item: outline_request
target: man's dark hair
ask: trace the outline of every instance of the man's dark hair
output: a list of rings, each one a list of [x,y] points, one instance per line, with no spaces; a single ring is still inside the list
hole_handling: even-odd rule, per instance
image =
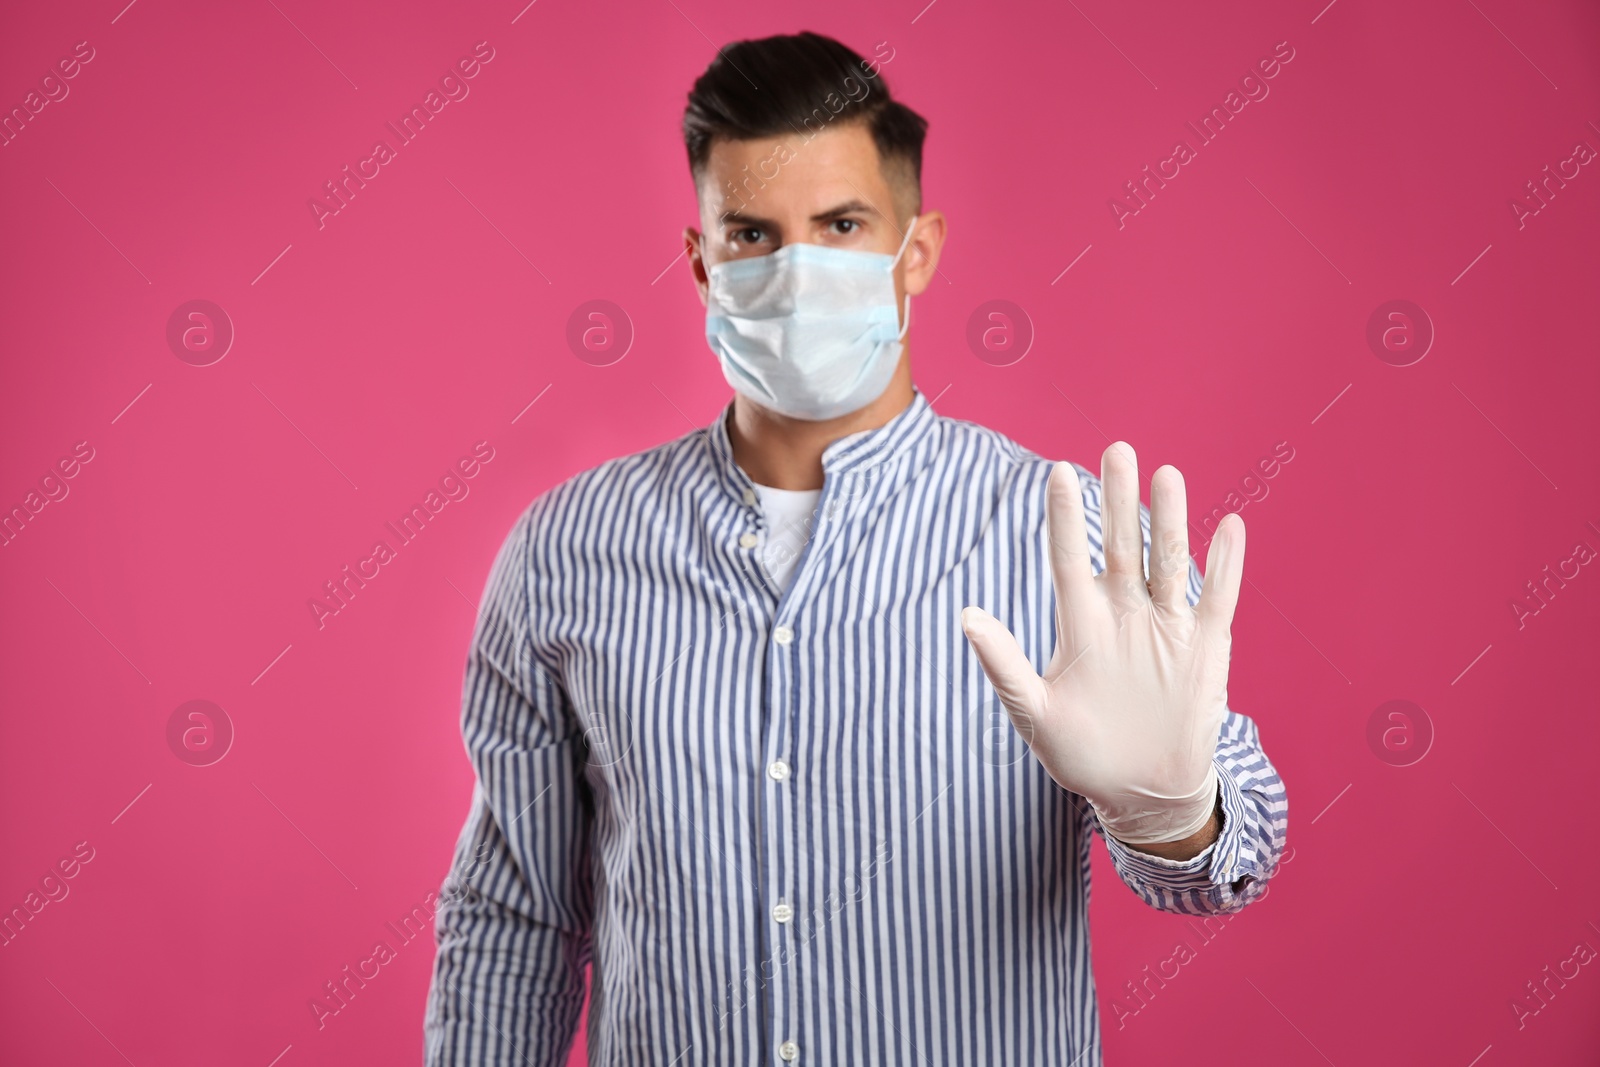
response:
[[[683,119],[683,131],[691,172],[698,183],[716,140],[749,140],[791,133],[803,144],[832,123],[864,122],[877,148],[887,179],[909,178],[912,206],[920,206],[920,171],[927,120],[893,98],[877,66],[838,41],[810,32],[736,42],[723,48],[692,87]]]

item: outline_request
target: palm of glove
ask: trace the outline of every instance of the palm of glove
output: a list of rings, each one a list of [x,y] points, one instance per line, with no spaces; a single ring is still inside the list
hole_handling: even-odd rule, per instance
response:
[[[1181,473],[1167,465],[1152,476],[1150,574],[1146,579],[1136,459],[1130,446],[1118,441],[1102,456],[1102,520],[1106,567],[1093,575],[1081,490],[1073,466],[1057,463],[1049,479],[1047,516],[1057,620],[1055,651],[1042,676],[1035,672],[1013,636],[996,619],[976,607],[963,611],[963,624],[989,680],[1036,758],[1059,785],[1090,800],[1107,831],[1130,845],[1183,839],[1206,824],[1218,795],[1214,755],[1225,713],[1231,625],[1242,577],[1244,533],[1242,520],[1232,514],[1221,522],[1209,550],[1202,594],[1195,608],[1186,601],[1189,566],[1185,493]]]

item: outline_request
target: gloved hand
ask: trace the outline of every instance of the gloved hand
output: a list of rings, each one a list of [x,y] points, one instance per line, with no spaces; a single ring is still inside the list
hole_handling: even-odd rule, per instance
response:
[[[1047,516],[1056,607],[1056,648],[1041,678],[1003,624],[977,606],[962,611],[962,625],[993,687],[1036,758],[1060,786],[1088,798],[1106,831],[1131,846],[1179,840],[1203,828],[1215,808],[1219,788],[1214,756],[1225,712],[1232,623],[1242,576],[1245,541],[1243,519],[1232,513],[1220,522],[1209,548],[1201,598],[1193,609],[1186,600],[1189,563],[1184,479],[1175,467],[1163,466],[1152,475],[1150,574],[1146,581],[1136,456],[1129,444],[1117,441],[1103,453],[1101,473],[1105,570],[1093,575],[1080,484],[1071,463],[1056,463],[1047,485]]]

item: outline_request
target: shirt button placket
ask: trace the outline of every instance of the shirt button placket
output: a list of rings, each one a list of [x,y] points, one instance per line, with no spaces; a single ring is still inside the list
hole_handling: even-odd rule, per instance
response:
[[[794,823],[792,786],[787,783],[792,771],[785,757],[794,740],[788,735],[793,711],[790,704],[797,658],[790,653],[796,636],[792,626],[781,623],[773,628],[771,636],[775,648],[775,667],[769,679],[769,725],[767,779],[769,821],[773,866],[767,877],[769,900],[774,901],[769,912],[773,981],[771,985],[773,1023],[780,1036],[790,1029],[795,1017],[795,985],[789,981],[792,965],[795,932],[790,924],[797,912],[788,895],[789,883],[794,877],[791,829]],[[788,1038],[778,1048],[779,1058],[787,1064],[798,1056],[798,1045]]]

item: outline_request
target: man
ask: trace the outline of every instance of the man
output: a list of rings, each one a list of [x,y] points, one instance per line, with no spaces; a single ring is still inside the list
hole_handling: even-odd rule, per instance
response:
[[[1236,911],[1261,894],[1285,846],[1287,798],[1250,719],[1225,707],[1230,625],[1242,575],[1244,524],[1236,514],[1218,524],[1203,580],[1188,555],[1183,478],[1169,465],[1154,471],[1147,513],[1132,448],[1118,441],[1103,454],[1100,477],[1070,463],[1050,463],[992,430],[937,415],[911,381],[908,305],[934,278],[947,220],[920,205],[921,118],[891,98],[878,67],[831,39],[804,34],[734,43],[695,82],[683,124],[703,229],[685,231],[688,259],[707,312],[707,339],[736,395],[710,427],[573,477],[537,499],[511,530],[490,577],[465,679],[463,734],[479,781],[437,919],[438,955],[425,1026],[430,1064],[562,1064],[591,978],[588,1048],[593,1064],[1099,1064],[1099,1028],[1088,940],[1089,848],[1099,832],[1123,881],[1157,909],[1195,914]]]

